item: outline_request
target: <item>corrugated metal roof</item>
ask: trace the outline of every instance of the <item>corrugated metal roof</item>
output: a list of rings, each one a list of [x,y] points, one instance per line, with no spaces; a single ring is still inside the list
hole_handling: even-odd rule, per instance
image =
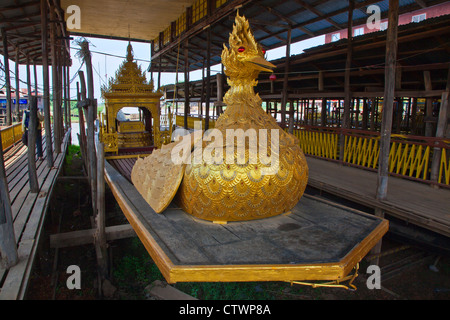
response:
[[[245,16],[249,21],[257,41],[261,43],[266,49],[273,49],[286,45],[286,30],[290,24],[292,31],[292,43],[321,35],[334,32],[341,29],[346,29],[348,20],[348,8],[349,0],[330,0],[326,1],[310,0],[261,0],[257,1],[229,0],[226,4],[243,3],[239,10],[240,14]],[[373,4],[379,6],[382,18],[386,18],[389,7],[389,1],[356,0],[353,15],[353,25],[363,25],[372,12],[367,13],[367,7]],[[224,37],[228,37],[228,33],[232,31],[234,11],[227,13],[231,16],[218,17],[216,21],[208,21],[212,31],[212,38],[214,43],[227,43]],[[415,0],[399,0],[400,13],[421,9],[420,5]],[[432,0],[422,0],[420,4],[435,5],[446,1]],[[151,66],[154,71],[158,71],[157,64],[159,60],[155,59]],[[162,49],[163,54],[172,50],[170,42],[167,47]],[[217,49],[212,55],[220,55],[221,50]],[[178,43],[178,39],[174,39],[173,43]],[[206,43],[202,44],[206,52]],[[201,35],[202,39],[206,39],[205,35]],[[155,57],[160,53],[156,52]],[[227,32],[223,31],[228,28]]]

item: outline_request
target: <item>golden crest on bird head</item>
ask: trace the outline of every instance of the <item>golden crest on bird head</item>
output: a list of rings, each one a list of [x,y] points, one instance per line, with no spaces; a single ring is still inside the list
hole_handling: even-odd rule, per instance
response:
[[[213,221],[239,221],[265,218],[288,212],[295,206],[303,194],[306,187],[308,176],[308,167],[297,138],[281,129],[274,118],[264,112],[261,99],[254,91],[260,71],[271,71],[276,67],[264,58],[264,51],[254,38],[247,19],[238,13],[229,40],[229,48],[225,44],[222,54],[222,61],[230,88],[224,96],[226,109],[216,122],[215,127],[204,135],[202,140],[195,148],[190,162],[186,166],[183,179],[177,195],[180,206],[188,213],[198,218]],[[200,161],[196,158],[200,153]]]

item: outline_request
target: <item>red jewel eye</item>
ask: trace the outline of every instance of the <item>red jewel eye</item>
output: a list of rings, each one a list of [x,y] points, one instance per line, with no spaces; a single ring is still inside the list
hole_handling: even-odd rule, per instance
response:
[[[262,53],[265,54],[266,52],[266,50],[264,49],[262,49]]]
[[[239,47],[238,50],[238,52],[244,52],[245,51],[245,47]]]

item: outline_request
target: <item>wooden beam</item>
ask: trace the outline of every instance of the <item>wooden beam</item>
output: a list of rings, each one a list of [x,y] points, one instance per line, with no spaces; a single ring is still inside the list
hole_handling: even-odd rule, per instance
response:
[[[94,239],[97,229],[93,228],[93,229],[82,230],[69,232],[65,233],[61,233],[50,235],[50,248],[60,248],[77,246],[94,243]],[[110,226],[105,228],[106,241],[112,241],[137,236],[130,224],[123,224],[125,225]]]

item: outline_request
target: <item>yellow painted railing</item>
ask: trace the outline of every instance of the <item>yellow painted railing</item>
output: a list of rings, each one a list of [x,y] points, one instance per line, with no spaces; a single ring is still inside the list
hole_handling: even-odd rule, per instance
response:
[[[308,154],[320,157],[336,160],[338,159],[338,134],[331,132],[325,132],[305,130],[294,130],[294,135],[299,139],[300,145],[303,151]]]
[[[378,165],[379,153],[379,138],[358,136],[345,135],[345,144],[344,157],[343,161],[352,164],[369,168],[375,169]]]
[[[194,125],[195,121],[200,121],[201,118],[202,124],[202,129],[206,128],[205,127],[205,119],[203,118],[192,116],[188,116],[188,128],[190,129],[194,129]],[[176,115],[176,126],[180,127],[184,127],[184,116],[182,115]],[[215,127],[215,119],[210,118],[209,123],[209,128],[211,129]]]
[[[22,128],[22,124],[21,123],[17,123],[5,128],[1,129],[2,146],[2,150],[4,150],[13,145],[17,142],[20,141],[23,133]]]
[[[430,146],[426,146],[407,143],[403,143],[394,141],[391,146],[389,157],[389,172],[422,179],[426,181],[429,167],[430,151]]]
[[[374,170],[378,168],[380,144],[380,133],[360,130],[320,127],[314,126],[303,126],[293,130],[293,134],[299,139],[299,144],[305,154],[313,156],[342,162],[350,165]],[[450,186],[450,141],[442,139],[392,134],[389,158],[389,170],[391,174],[411,179],[430,182],[431,161],[433,154],[435,143],[439,143],[439,148],[441,152],[438,180],[432,183]],[[176,125],[184,128],[184,116],[176,115]],[[201,118],[188,116],[188,125],[190,129],[194,128],[194,122]],[[343,136],[344,146],[343,158],[340,160],[340,140]],[[214,128],[215,120],[210,120],[210,128]],[[204,129],[204,119],[202,121]]]
[[[440,166],[439,170],[438,183],[443,184],[450,185],[450,157],[448,157],[447,158],[447,154],[450,156],[450,154],[446,148],[442,148],[441,155]]]
[[[294,134],[299,140],[300,145],[305,154],[313,156],[332,160],[341,161],[347,164],[374,170],[378,169],[380,143],[379,145],[379,133],[359,130],[342,130],[338,128],[326,128],[309,126],[305,126],[298,129],[294,129]],[[442,139],[414,136],[391,134],[391,145],[389,157],[389,171],[391,174],[418,180],[430,182],[431,161],[436,143],[441,152],[438,177],[437,184],[450,186],[450,141]],[[343,159],[339,159],[340,137],[344,137],[344,146]]]

